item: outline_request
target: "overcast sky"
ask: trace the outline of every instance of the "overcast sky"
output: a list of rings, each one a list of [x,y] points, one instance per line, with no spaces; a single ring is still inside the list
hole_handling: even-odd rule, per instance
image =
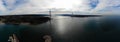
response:
[[[76,11],[83,12],[98,13],[102,13],[106,14],[107,13],[112,14],[116,14],[120,13],[119,10],[120,12],[120,2],[119,4],[120,0],[0,0],[0,14],[10,14],[8,13],[12,14],[27,13],[41,13],[46,11],[50,9],[53,9],[55,11]]]

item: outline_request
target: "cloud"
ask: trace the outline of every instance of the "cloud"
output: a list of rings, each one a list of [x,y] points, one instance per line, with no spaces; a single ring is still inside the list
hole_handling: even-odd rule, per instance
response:
[[[60,0],[62,1],[54,0],[35,0],[37,1],[33,0],[29,0],[29,2],[25,4],[20,6],[21,7],[16,7],[18,8],[11,12],[12,14],[15,13],[32,13],[39,12],[43,10],[44,12],[44,10],[48,11],[48,9],[59,10],[64,11],[88,11],[88,10],[92,8],[90,6],[89,8],[89,3],[86,3],[86,0],[71,0],[73,1],[65,0]],[[62,8],[58,8],[61,7],[64,7]],[[59,2],[59,3],[58,4],[58,2]],[[65,3],[62,3],[63,2]],[[65,6],[62,6],[63,5]],[[69,7],[71,8],[68,8]],[[68,9],[69,10],[67,10],[67,9]],[[59,6],[59,7],[58,7],[58,6]]]
[[[7,9],[5,7],[3,4],[2,0],[0,0],[0,14],[5,13]]]
[[[92,10],[96,8],[100,2],[99,0],[82,0],[82,3],[78,5],[77,4],[77,8],[75,8],[78,12],[79,10],[83,12],[87,12]],[[81,4],[82,4],[82,5],[81,6]]]
[[[3,4],[4,5],[6,9],[10,10],[14,10],[16,7],[27,2],[28,1],[22,0],[2,0]]]
[[[99,0],[99,3],[94,10],[95,11],[104,10],[105,8],[109,9],[107,8],[112,7],[120,6],[120,2],[119,4],[120,0]],[[113,8],[113,10],[114,10],[114,9]]]
[[[46,1],[48,0],[35,0],[37,1],[33,0],[27,0],[27,3],[25,3],[16,8],[16,9],[11,11],[10,13],[13,14],[20,14],[24,13],[22,14],[29,13],[27,14],[32,13],[30,14],[35,13],[40,13],[40,11],[45,11],[47,7],[52,0]]]
[[[21,5],[27,2],[24,0],[0,0],[0,14],[4,15],[5,14],[9,14],[10,11],[14,10]]]
[[[60,10],[61,11],[75,11],[86,12],[90,12],[94,13],[99,12],[97,13],[102,12],[106,12],[104,11],[108,12],[113,11],[111,12],[115,11],[119,11],[120,3],[119,4],[120,0],[113,0],[115,1],[111,0],[70,0],[72,1],[66,0],[58,0],[60,1],[56,0],[0,0],[0,7],[1,5],[0,9],[0,13],[6,13],[17,14],[22,13],[20,14],[25,13],[43,13],[43,11],[47,11],[46,12],[51,8],[56,11]],[[65,3],[62,3],[63,2]],[[68,7],[69,6],[71,7]]]
[[[89,4],[92,9],[96,8],[99,3],[99,0],[89,0]]]
[[[69,1],[69,0],[61,0],[61,1],[58,1],[58,0],[28,0],[26,1],[26,0],[2,0],[2,4],[4,6],[4,9],[7,9],[9,13],[9,12],[13,14],[15,13],[16,14],[16,13],[30,13],[33,12],[34,13],[34,12],[39,12],[40,10],[47,10],[51,8],[55,8],[55,10],[59,10],[60,9],[60,10],[63,9],[63,10],[69,11],[69,10],[72,10],[72,11],[89,11],[91,9],[91,6],[89,5],[89,2],[87,0],[72,0],[72,1]],[[94,4],[92,2],[95,2],[95,1],[93,1],[91,2],[92,6],[94,6]],[[63,7],[63,8],[56,8],[57,6]],[[68,10],[65,9],[68,8],[70,6],[71,8],[68,9]],[[60,2],[60,3],[57,3],[56,1]],[[64,3],[62,4],[63,1]],[[63,4],[64,6],[62,6]],[[53,4],[53,5],[52,5]],[[60,5],[61,5],[61,6]],[[68,6],[67,5],[68,5]],[[52,6],[52,7],[51,7]]]

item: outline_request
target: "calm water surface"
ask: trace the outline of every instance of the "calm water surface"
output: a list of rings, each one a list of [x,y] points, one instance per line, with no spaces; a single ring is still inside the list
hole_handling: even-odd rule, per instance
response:
[[[119,31],[120,33],[119,29],[120,31],[119,26],[120,22],[119,21],[118,22],[119,18],[116,19],[116,17],[114,21],[111,21],[112,20],[115,18],[111,19],[108,18],[104,19],[103,19],[100,17],[86,17],[82,18],[78,17],[69,17],[57,16],[55,17],[51,20],[41,24],[37,25],[26,25],[20,24],[22,25],[5,24],[0,24],[0,42],[8,42],[8,39],[10,35],[15,34],[16,34],[20,42],[44,42],[43,36],[46,35],[50,35],[52,38],[53,42],[112,42],[116,41],[116,42],[120,41],[119,38],[120,40],[119,36],[120,35]],[[115,22],[115,20],[116,20],[118,21]]]

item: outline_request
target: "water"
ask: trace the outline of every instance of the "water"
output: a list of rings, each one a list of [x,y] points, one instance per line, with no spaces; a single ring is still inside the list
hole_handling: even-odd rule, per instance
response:
[[[38,25],[22,25],[24,24],[19,25],[5,24],[1,24],[0,27],[0,42],[8,42],[8,39],[10,35],[15,34],[16,34],[19,39],[20,42],[44,42],[43,36],[46,35],[50,35],[52,37],[52,41],[55,42],[105,42],[110,41],[108,42],[112,41],[111,42],[117,41],[115,42],[119,41],[119,36],[120,38],[119,33],[120,35],[119,30],[120,30],[119,27],[118,28],[119,24],[119,21],[118,21],[113,23],[113,21],[109,22],[105,22],[105,21],[112,20],[114,19],[107,19],[109,18],[105,19],[105,20],[100,17],[86,17],[82,18],[78,17],[71,17],[63,16],[65,17],[61,16],[55,16],[57,17],[53,17],[52,20],[46,22]],[[116,25],[115,23],[117,23],[118,26],[112,26],[111,24]]]

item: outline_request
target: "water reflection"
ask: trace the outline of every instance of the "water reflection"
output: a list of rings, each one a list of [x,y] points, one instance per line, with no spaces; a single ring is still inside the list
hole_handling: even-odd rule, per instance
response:
[[[87,17],[83,18],[75,17],[70,17],[64,16],[66,17],[62,16],[57,17],[59,16],[55,17],[55,19],[51,20],[52,24],[52,27],[55,28],[55,29],[54,33],[56,34],[53,34],[57,36],[54,36],[54,41],[57,42],[85,42],[86,41],[85,36],[90,36],[87,34],[85,34],[84,26],[86,22],[90,21],[92,19],[99,19],[99,17]],[[87,30],[86,32],[88,33]]]
[[[53,20],[52,21],[53,28],[55,28],[57,33],[57,34],[62,35],[67,35],[71,33],[73,32],[71,31],[76,31],[78,29],[82,31],[82,25],[88,20],[90,19],[86,18],[74,18],[74,19],[70,17],[66,17],[61,16],[57,17]],[[78,20],[78,21],[77,22],[77,20]],[[79,21],[80,20],[82,21]]]
[[[97,20],[93,19],[95,20],[91,20],[86,23],[84,31],[85,29],[86,33],[84,33],[91,36],[85,38],[91,39],[86,41],[90,41],[92,42],[93,40],[96,42],[119,42],[120,40],[119,41],[120,37],[120,25],[119,27],[120,23],[120,17],[118,16],[107,16],[103,17],[101,19]],[[91,40],[92,40],[92,41],[91,41]]]
[[[120,38],[119,33],[120,35],[119,31],[120,33],[119,29],[120,30],[119,26],[120,24],[119,20],[120,22],[120,17],[116,16],[100,17],[86,17],[82,18],[78,17],[72,17],[62,16],[58,16],[53,18],[51,19],[53,20],[48,21],[44,21],[41,25],[41,23],[37,25],[24,25],[20,24],[22,25],[5,24],[1,24],[0,27],[0,42],[7,42],[7,41],[9,37],[9,35],[14,34],[16,34],[20,41],[21,42],[44,42],[43,36],[46,35],[50,35],[52,39],[53,42],[109,42],[107,41],[112,42],[116,41],[115,42],[119,41]],[[49,40],[51,40],[50,38]]]

